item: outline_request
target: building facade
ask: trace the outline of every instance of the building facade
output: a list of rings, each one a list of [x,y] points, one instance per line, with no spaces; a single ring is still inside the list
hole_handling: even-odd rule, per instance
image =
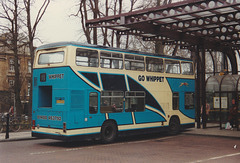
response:
[[[10,105],[14,105],[14,91],[15,80],[14,59],[14,55],[13,51],[4,46],[0,46],[0,112],[5,112],[9,110]],[[22,103],[23,113],[26,114],[31,114],[30,112],[30,108],[28,105],[30,99],[31,77],[31,58],[28,47],[23,47],[18,49],[19,53],[18,55],[19,59],[18,63],[19,67],[20,77],[20,85],[21,89],[20,94],[20,98]]]

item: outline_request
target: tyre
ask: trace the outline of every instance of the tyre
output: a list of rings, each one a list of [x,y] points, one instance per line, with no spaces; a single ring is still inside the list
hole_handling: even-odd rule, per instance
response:
[[[175,117],[172,117],[170,120],[169,127],[169,131],[171,135],[175,135],[179,133],[180,131],[180,126],[181,128],[180,123],[180,122],[179,118]]]
[[[117,135],[117,127],[115,123],[111,121],[107,121],[102,125],[101,130],[101,139],[103,143],[110,143],[114,141],[116,139]]]

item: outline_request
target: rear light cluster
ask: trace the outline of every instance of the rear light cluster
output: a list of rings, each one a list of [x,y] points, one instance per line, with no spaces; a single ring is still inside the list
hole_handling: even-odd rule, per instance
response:
[[[32,120],[32,128],[34,131],[35,127],[35,120]]]
[[[63,125],[63,132],[66,133],[66,122],[64,122]]]
[[[35,125],[35,120],[32,120],[32,129],[35,130],[36,124]],[[64,122],[63,125],[63,132],[66,133],[66,122]]]

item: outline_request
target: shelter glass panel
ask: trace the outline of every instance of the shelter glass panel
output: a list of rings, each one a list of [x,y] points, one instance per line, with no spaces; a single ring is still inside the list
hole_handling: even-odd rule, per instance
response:
[[[213,77],[208,78],[206,85],[206,92],[215,92],[219,91],[219,80],[218,82],[217,77],[216,79],[214,75]]]
[[[238,78],[238,76],[230,75],[225,75],[227,76],[223,77],[221,86],[221,90],[224,91],[236,91],[237,82]]]

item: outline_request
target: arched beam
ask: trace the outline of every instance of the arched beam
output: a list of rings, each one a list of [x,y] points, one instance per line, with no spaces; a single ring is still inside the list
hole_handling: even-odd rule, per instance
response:
[[[223,53],[228,56],[229,59],[231,64],[232,70],[232,74],[238,74],[238,69],[236,56],[234,50],[230,48],[226,48],[228,49],[224,49]]]

